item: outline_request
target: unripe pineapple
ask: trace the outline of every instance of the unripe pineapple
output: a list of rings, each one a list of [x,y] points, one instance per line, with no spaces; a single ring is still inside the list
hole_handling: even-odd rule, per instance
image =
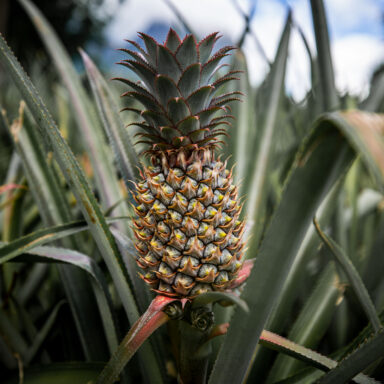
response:
[[[144,271],[141,275],[154,291],[172,297],[192,297],[211,290],[222,291],[230,288],[242,264],[242,235],[245,225],[239,218],[241,207],[238,201],[237,188],[232,182],[231,170],[226,169],[226,163],[215,158],[214,152],[220,142],[218,136],[226,133],[220,126],[229,124],[228,103],[237,99],[238,92],[223,94],[217,93],[221,86],[232,79],[236,71],[232,71],[215,80],[220,61],[234,48],[227,46],[212,54],[213,47],[218,38],[217,33],[212,34],[197,43],[192,35],[188,35],[181,41],[176,32],[170,29],[165,44],[160,44],[147,34],[139,34],[145,45],[145,50],[136,43],[129,40],[136,50],[121,49],[131,57],[119,63],[127,67],[137,74],[141,81],[137,83],[121,78],[117,79],[130,86],[132,90],[123,95],[135,98],[144,106],[144,110],[125,108],[139,114],[143,121],[136,124],[140,129],[141,142],[149,146],[145,153],[150,157],[152,166],[144,167],[141,173],[142,180],[137,184],[135,199],[138,204],[135,208],[134,231],[136,237],[137,263]]]

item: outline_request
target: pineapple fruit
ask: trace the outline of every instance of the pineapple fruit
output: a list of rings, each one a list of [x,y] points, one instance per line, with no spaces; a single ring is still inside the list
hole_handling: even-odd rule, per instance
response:
[[[133,221],[133,227],[136,238],[137,263],[143,271],[141,276],[155,292],[167,296],[181,298],[190,298],[208,291],[222,291],[230,289],[242,264],[244,222],[239,219],[241,208],[237,194],[237,188],[232,182],[232,172],[226,168],[226,162],[215,157],[215,151],[220,144],[218,136],[225,134],[225,130],[220,126],[229,125],[230,111],[228,103],[237,100],[240,92],[218,94],[219,89],[229,81],[236,79],[237,70],[228,72],[219,78],[216,73],[224,66],[219,63],[234,47],[227,46],[212,54],[213,46],[219,37],[215,32],[197,43],[193,35],[187,35],[182,41],[175,31],[170,29],[165,43],[161,44],[146,34],[139,34],[144,43],[145,49],[135,42],[128,41],[135,49],[122,49],[130,58],[119,63],[133,71],[141,80],[136,83],[124,78],[117,78],[129,86],[131,90],[123,94],[137,100],[144,106],[143,110],[128,107],[124,109],[136,112],[142,120],[134,124],[140,128],[140,142],[147,146],[145,153],[149,159],[150,166],[142,166],[141,181],[136,184],[136,217]]]

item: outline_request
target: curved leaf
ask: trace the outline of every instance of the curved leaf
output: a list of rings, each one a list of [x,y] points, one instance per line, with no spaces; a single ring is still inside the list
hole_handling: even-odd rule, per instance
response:
[[[163,296],[157,296],[152,302],[148,309],[132,327],[97,379],[95,384],[113,384],[124,367],[142,344],[156,329],[168,321],[169,319],[166,313],[161,310],[170,303],[179,299],[176,299]]]
[[[341,127],[342,132],[348,139],[351,145],[355,150],[361,154],[365,162],[371,170],[380,186],[384,189],[384,116],[371,113],[362,113],[356,110],[341,113],[341,117],[351,126],[355,129],[349,129],[347,125],[343,124]]]
[[[39,257],[38,261],[42,262],[51,261],[56,261],[73,265],[82,269],[88,273],[92,278],[92,283],[97,301],[100,309],[103,313],[102,319],[103,321],[109,348],[111,352],[115,350],[118,344],[117,333],[113,311],[112,303],[106,282],[102,273],[95,261],[82,253],[72,250],[63,248],[43,246],[33,248],[28,251],[28,255],[34,255]]]
[[[383,327],[378,316],[376,310],[367,290],[359,274],[351,261],[340,246],[323,232],[320,227],[318,222],[314,218],[314,224],[317,232],[323,242],[331,252],[346,275],[352,288],[359,300],[361,305],[364,310],[376,333]]]

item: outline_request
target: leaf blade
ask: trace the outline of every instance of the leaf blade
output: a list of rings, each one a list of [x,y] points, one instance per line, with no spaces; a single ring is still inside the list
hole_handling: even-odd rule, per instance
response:
[[[359,348],[341,362],[336,367],[319,379],[318,384],[333,384],[347,382],[357,374],[362,371],[374,362],[382,357],[384,353],[384,330],[382,330],[376,334]]]
[[[256,244],[259,239],[260,233],[260,228],[259,221],[261,217],[265,199],[266,181],[266,177],[271,161],[271,154],[273,147],[273,139],[275,131],[278,107],[281,93],[284,84],[285,70],[287,59],[291,28],[291,15],[289,12],[284,28],[271,72],[271,89],[267,100],[265,121],[262,128],[262,136],[260,140],[255,166],[248,189],[248,193],[249,199],[246,205],[246,215],[251,224],[256,228],[256,233],[255,230],[249,245],[251,251],[256,249]]]
[[[342,298],[344,290],[336,273],[336,269],[334,263],[329,263],[322,273],[314,290],[306,301],[300,313],[289,332],[287,338],[296,343],[312,349],[316,348],[321,339],[328,328],[333,315],[336,309],[336,303]],[[284,356],[278,356],[270,372],[269,382],[274,382],[288,377],[297,370],[297,361],[288,358]]]
[[[326,371],[334,368],[337,366],[337,362],[327,357],[293,342],[269,331],[264,330],[261,335],[260,339],[260,343],[264,345],[285,353],[306,362],[310,363],[311,365]],[[354,382],[361,384],[377,384],[377,381],[359,373],[356,377],[350,377]]]
[[[113,384],[124,367],[142,344],[154,331],[169,320],[169,318],[166,313],[162,311],[165,306],[174,301],[179,300],[158,295],[151,303],[151,304],[143,315],[131,328],[109,361],[97,379],[95,384]]]
[[[328,29],[324,4],[322,0],[311,0],[310,5],[311,3],[312,18],[314,26],[319,72],[319,76],[321,80],[319,84],[322,98],[322,111],[325,112],[332,111],[338,108],[339,102],[335,85],[334,75]]]
[[[362,307],[376,332],[383,328],[374,305],[364,284],[356,268],[340,246],[322,231],[316,219],[314,219],[314,224],[317,232],[320,238],[330,251],[346,275],[355,293],[359,300]]]

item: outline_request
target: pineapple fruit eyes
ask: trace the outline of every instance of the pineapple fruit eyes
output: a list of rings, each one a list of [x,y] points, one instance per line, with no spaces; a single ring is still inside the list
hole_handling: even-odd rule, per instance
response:
[[[136,209],[139,218],[135,220],[135,231],[138,242],[135,247],[139,250],[137,263],[146,272],[141,276],[154,290],[164,295],[183,297],[190,297],[212,290],[225,290],[236,276],[242,264],[242,223],[239,219],[240,206],[237,201],[237,190],[231,183],[230,173],[225,171],[224,164],[216,162],[209,162],[205,164],[200,164],[200,170],[194,165],[195,175],[200,175],[200,179],[191,177],[188,172],[181,168],[164,168],[157,166],[145,170],[146,179],[139,183],[136,199],[140,204]]]

